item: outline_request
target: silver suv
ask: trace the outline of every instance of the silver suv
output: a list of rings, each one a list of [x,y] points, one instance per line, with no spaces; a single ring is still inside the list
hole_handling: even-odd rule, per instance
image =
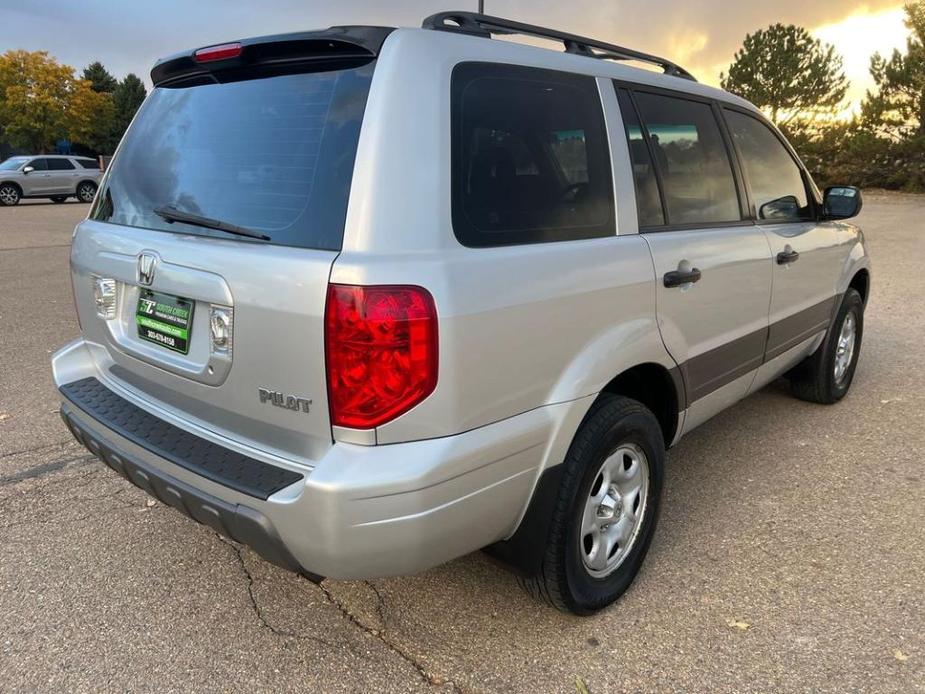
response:
[[[420,571],[483,547],[518,570],[528,591],[564,610],[586,614],[612,603],[632,582],[652,540],[662,491],[666,448],[707,419],[784,374],[800,399],[833,404],[847,393],[858,361],[870,278],[862,232],[843,221],[861,209],[860,193],[850,186],[819,191],[789,145],[751,104],[701,83],[667,60],[585,38],[487,16],[451,11],[428,18],[421,29],[348,27],[214,45],[159,61],[151,74],[155,87],[124,138],[87,220],[75,230],[70,264],[83,336],[53,356],[63,418],[76,438],[129,481],[215,530],[250,546],[267,559],[311,577],[360,578]],[[497,33],[518,33],[562,42],[565,52],[491,39]],[[626,61],[651,63],[661,72],[627,66]]]
[[[55,155],[43,155],[39,156],[13,156],[0,163],[0,205],[11,206],[18,204],[22,198],[48,198],[57,203],[62,203],[69,197],[75,197],[82,202],[89,203],[93,201],[102,175],[98,161],[87,157]]]

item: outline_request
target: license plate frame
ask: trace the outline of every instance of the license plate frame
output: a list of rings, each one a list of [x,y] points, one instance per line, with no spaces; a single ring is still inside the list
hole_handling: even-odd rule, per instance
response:
[[[138,337],[142,340],[158,345],[168,350],[186,355],[189,353],[193,315],[195,303],[188,299],[165,293],[141,289],[135,311],[135,319]]]

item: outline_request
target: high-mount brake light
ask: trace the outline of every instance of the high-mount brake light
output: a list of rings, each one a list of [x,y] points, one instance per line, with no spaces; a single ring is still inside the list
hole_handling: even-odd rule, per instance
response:
[[[200,63],[210,62],[223,60],[240,56],[242,52],[242,44],[235,42],[202,48],[194,52],[194,59]]]
[[[325,313],[325,351],[331,419],[332,425],[360,429],[371,429],[390,421],[409,410],[430,395],[436,387],[438,360],[437,316],[433,298],[427,290],[414,286],[362,286],[330,284]]]

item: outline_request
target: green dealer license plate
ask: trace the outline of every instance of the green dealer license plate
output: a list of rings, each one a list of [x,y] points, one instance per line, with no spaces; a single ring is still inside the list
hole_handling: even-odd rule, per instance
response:
[[[185,299],[166,294],[141,290],[135,316],[139,338],[153,342],[176,352],[188,354],[193,310],[193,303]]]

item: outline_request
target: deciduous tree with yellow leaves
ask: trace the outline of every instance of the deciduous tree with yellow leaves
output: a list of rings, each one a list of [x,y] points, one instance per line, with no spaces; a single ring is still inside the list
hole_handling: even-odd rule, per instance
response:
[[[0,136],[15,146],[25,148],[34,153],[42,153],[51,149],[57,140],[65,138],[81,141],[92,147],[102,143],[96,142],[98,133],[108,132],[113,116],[113,103],[110,95],[93,91],[90,81],[77,79],[72,68],[59,63],[45,51],[33,52],[21,50],[10,50],[0,56]]]

